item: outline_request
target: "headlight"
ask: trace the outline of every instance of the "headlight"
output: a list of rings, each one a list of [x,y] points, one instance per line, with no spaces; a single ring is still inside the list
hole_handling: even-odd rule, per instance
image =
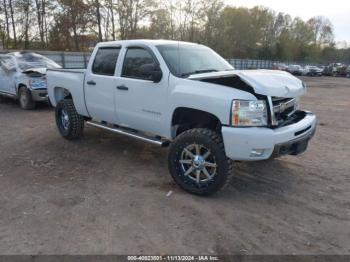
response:
[[[253,101],[239,100],[233,100],[232,107],[232,115],[231,124],[234,126],[266,126],[268,121],[267,120],[267,111],[266,102],[262,100]]]

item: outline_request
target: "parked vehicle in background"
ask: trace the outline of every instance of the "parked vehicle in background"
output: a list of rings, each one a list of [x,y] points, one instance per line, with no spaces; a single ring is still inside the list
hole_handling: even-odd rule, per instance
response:
[[[21,108],[26,109],[31,109],[35,108],[36,102],[48,102],[47,92],[46,73],[47,68],[60,68],[60,66],[53,61],[39,54],[28,52],[15,52],[2,55],[0,55],[0,95],[3,95],[14,98],[19,100]]]
[[[329,76],[346,76],[346,70],[347,66],[345,64],[339,63],[332,63],[330,64],[324,68],[323,74]]]
[[[290,65],[288,66],[286,71],[294,75],[301,76],[306,74],[306,71],[302,66],[298,65]]]
[[[308,76],[322,76],[323,73],[323,69],[320,68],[316,66],[315,66],[308,65],[304,67],[304,74]]]
[[[349,65],[346,70],[346,75],[349,79],[350,77],[350,65]]]
[[[274,63],[272,67],[273,70],[276,70],[287,71],[288,67],[286,64],[282,63]]]
[[[316,117],[312,112],[298,110],[298,100],[306,91],[306,87],[302,81],[286,72],[273,70],[235,70],[230,64],[211,49],[202,45],[175,41],[155,40],[128,40],[101,43],[96,46],[86,70],[49,69],[47,74],[49,98],[55,108],[56,124],[61,135],[67,139],[76,139],[82,136],[84,124],[121,134],[160,146],[170,146],[168,160],[169,170],[176,183],[188,192],[200,195],[211,194],[222,188],[233,169],[233,160],[250,161],[267,159],[271,157],[286,154],[296,155],[304,152],[316,129]]]

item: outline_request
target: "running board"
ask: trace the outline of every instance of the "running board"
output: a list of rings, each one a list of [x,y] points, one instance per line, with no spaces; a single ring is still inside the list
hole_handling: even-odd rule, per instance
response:
[[[127,130],[124,128],[116,127],[112,127],[104,124],[88,121],[87,120],[86,124],[94,127],[100,128],[114,133],[120,134],[137,139],[143,141],[147,142],[163,147],[165,147],[169,145],[169,141],[163,140],[160,138],[147,136],[136,131]]]

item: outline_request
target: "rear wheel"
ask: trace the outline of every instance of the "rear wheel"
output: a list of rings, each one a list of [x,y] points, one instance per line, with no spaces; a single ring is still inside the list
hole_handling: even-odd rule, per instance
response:
[[[25,110],[29,110],[34,109],[36,105],[34,101],[32,99],[31,93],[29,89],[24,86],[23,86],[19,88],[18,95],[20,106],[21,108]]]
[[[84,118],[78,114],[75,108],[73,101],[70,99],[64,99],[59,102],[56,107],[56,113],[55,111],[56,119],[56,123],[59,131],[62,136],[67,139],[70,140],[78,139],[82,136],[84,127]]]
[[[214,193],[221,189],[228,180],[228,176],[232,173],[233,165],[233,161],[227,158],[225,152],[222,137],[214,131],[207,129],[198,128],[187,131],[179,135],[171,145],[168,160],[169,170],[173,178],[178,185],[185,190],[190,193],[198,195],[209,195]]]

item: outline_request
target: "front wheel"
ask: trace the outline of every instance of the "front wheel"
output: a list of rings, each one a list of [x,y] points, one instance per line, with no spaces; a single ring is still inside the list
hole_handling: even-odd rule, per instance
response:
[[[33,100],[31,94],[30,90],[24,86],[23,86],[19,88],[18,93],[18,97],[20,105],[21,108],[25,110],[30,110],[35,108],[36,104]]]
[[[80,138],[82,136],[84,127],[84,118],[78,114],[75,108],[73,101],[70,99],[64,99],[59,102],[56,107],[55,113],[57,126],[60,133],[63,137],[69,140],[72,140]]]
[[[228,180],[228,176],[232,173],[233,165],[233,161],[228,158],[225,153],[224,146],[221,135],[212,130],[199,128],[186,131],[177,137],[171,145],[168,160],[169,170],[176,183],[187,192],[198,195],[209,195],[214,193],[221,189]]]

